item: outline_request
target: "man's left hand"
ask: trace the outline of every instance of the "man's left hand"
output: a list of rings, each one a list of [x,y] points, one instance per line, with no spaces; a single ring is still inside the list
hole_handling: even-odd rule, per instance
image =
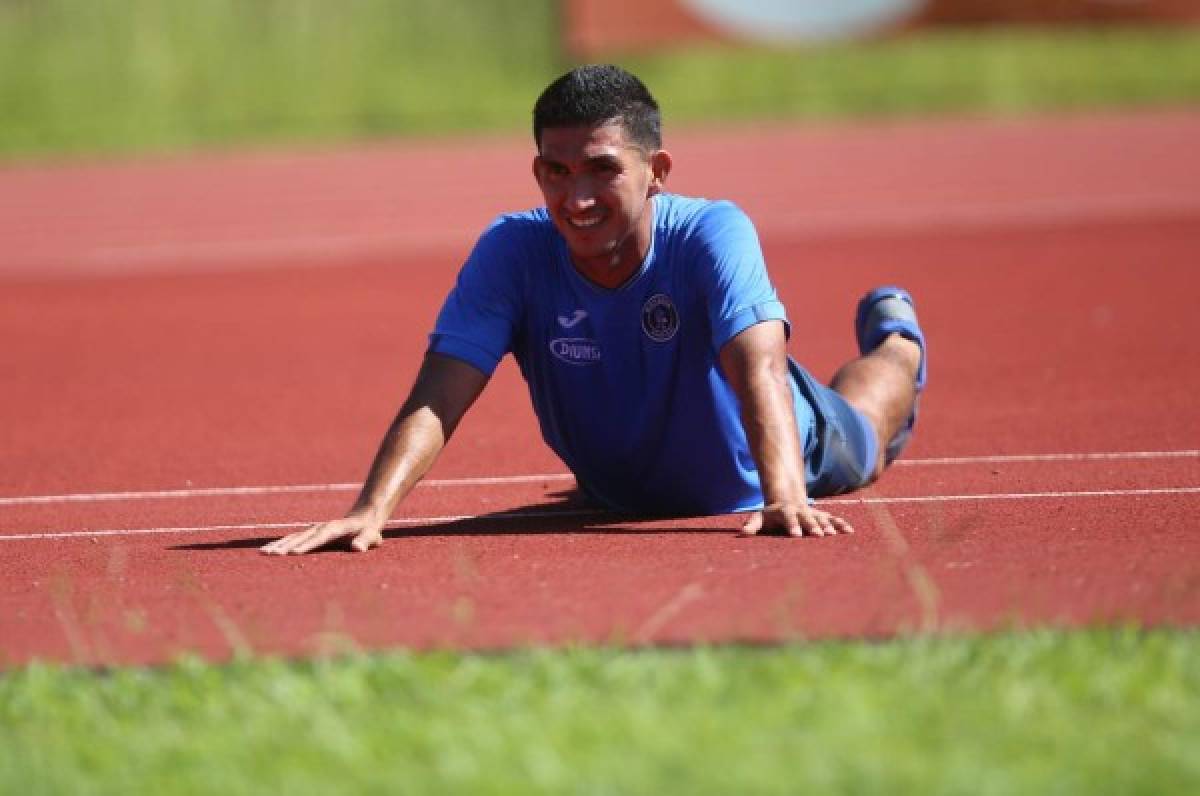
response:
[[[805,535],[819,536],[834,535],[838,533],[853,533],[854,529],[845,519],[808,505],[783,502],[769,505],[762,510],[752,513],[742,528],[742,535],[755,535],[762,531],[782,530],[789,535],[798,537]]]

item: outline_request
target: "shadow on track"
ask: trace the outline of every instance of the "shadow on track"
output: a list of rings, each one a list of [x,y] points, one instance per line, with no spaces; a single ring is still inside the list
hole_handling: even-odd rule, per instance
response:
[[[634,515],[612,512],[590,501],[576,489],[550,494],[560,500],[534,504],[472,517],[425,525],[389,526],[384,531],[385,540],[415,537],[528,535],[547,534],[597,534],[656,535],[668,533],[712,533],[735,534],[740,524],[736,519],[702,518],[722,525],[679,525],[680,521],[699,518],[683,516]],[[176,545],[167,548],[176,551],[211,551],[258,548],[274,540],[279,536],[258,537]],[[352,552],[347,540],[320,549],[319,552]]]

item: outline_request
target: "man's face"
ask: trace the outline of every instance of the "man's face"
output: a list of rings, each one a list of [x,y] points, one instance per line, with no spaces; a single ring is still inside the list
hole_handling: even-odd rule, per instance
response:
[[[652,207],[649,199],[661,190],[671,157],[663,150],[648,154],[631,142],[619,121],[595,126],[549,128],[542,130],[539,153],[534,159],[533,170],[553,222],[566,241],[576,267],[591,280],[608,287],[616,287],[636,271],[648,251],[652,233]]]

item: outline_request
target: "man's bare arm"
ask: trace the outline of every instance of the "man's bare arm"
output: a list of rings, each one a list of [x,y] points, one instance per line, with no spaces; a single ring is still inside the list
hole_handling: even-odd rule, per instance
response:
[[[395,508],[428,471],[466,412],[487,385],[488,376],[459,360],[432,353],[427,354],[410,393],[381,443],[359,497],[344,518],[315,525],[265,545],[261,552],[278,555],[306,553],[340,539],[349,539],[353,549],[364,552],[383,543],[382,530]]]
[[[847,521],[808,505],[803,453],[795,418],[786,351],[786,335],[781,320],[754,324],[730,340],[720,351],[720,365],[740,401],[742,422],[759,472],[764,499],[764,510],[751,515],[743,527],[743,533],[754,534],[762,530],[780,529],[794,536],[808,534],[820,536],[853,530]]]

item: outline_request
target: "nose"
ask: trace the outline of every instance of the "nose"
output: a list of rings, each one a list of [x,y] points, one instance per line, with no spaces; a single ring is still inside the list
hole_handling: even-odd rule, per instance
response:
[[[579,211],[586,210],[595,205],[596,199],[594,187],[591,180],[584,175],[580,175],[571,181],[566,197],[568,210]]]

